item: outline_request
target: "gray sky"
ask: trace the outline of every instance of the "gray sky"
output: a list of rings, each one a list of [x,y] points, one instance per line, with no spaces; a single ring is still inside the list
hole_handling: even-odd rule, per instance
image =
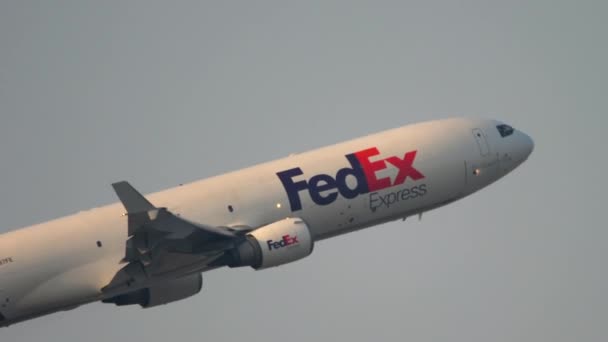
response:
[[[604,226],[605,192],[608,58],[606,1],[417,1],[274,1],[157,2],[153,1],[4,1],[0,3],[0,231],[6,231],[115,201],[110,183],[125,178],[146,193],[354,137],[423,120],[461,115],[499,118],[532,135],[537,146],[530,160],[507,178],[473,196],[426,215],[422,219],[388,224],[319,243],[311,257],[291,265],[259,272],[227,269],[206,273],[204,292],[188,300],[149,310],[95,304],[0,330],[1,341],[205,340],[324,341],[332,339],[354,341],[605,341],[608,335],[608,276],[606,270],[608,234]]]

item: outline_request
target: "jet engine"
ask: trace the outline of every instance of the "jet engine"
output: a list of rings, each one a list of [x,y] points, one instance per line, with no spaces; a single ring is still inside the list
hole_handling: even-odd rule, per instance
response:
[[[125,294],[103,300],[104,303],[113,303],[119,306],[129,305],[133,305],[137,304],[144,308],[148,308],[184,299],[199,293],[202,288],[202,276],[200,273],[189,275],[184,277],[163,281],[149,287]]]
[[[228,266],[235,267],[250,266],[257,270],[277,266],[295,261],[305,257],[311,254],[314,246],[314,242],[309,228],[305,222],[298,218],[287,218],[280,221],[275,222],[257,229],[247,234],[246,239],[234,249],[228,252],[229,259]]]

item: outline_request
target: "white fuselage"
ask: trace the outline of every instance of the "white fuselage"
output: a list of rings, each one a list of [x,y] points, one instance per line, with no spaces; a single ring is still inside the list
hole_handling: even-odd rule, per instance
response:
[[[503,138],[495,128],[501,122],[478,119],[448,119],[406,126],[266,163],[159,192],[146,196],[151,202],[189,220],[211,226],[256,228],[289,217],[298,217],[307,222],[315,241],[434,209],[472,193],[502,177],[524,161],[533,149],[531,139],[520,131]],[[125,243],[128,238],[125,211],[120,202],[0,235],[0,313],[4,318],[0,326],[60,310],[68,309],[104,298],[101,291],[124,265]],[[339,170],[351,167],[347,155],[366,150],[369,171],[368,192],[352,193],[345,197],[332,181],[317,181],[315,190],[310,177],[326,175],[339,182]],[[304,181],[290,195],[277,173],[298,168],[302,175],[291,174],[293,183]],[[342,174],[342,180],[350,190],[358,186],[356,177]],[[377,148],[378,156],[368,152]]]

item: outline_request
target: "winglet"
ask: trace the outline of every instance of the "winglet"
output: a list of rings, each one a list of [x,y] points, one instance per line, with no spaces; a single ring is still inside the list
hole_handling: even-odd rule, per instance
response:
[[[156,209],[157,208],[153,205],[142,195],[126,181],[120,181],[122,182],[113,183],[112,186],[127,212],[129,214],[133,213],[146,212],[150,210]]]

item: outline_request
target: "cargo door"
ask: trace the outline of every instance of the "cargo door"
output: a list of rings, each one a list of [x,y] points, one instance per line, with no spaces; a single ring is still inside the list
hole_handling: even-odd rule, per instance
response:
[[[488,138],[481,128],[473,128],[472,133],[479,155],[471,160],[465,161],[465,170],[466,174],[465,179],[468,185],[478,186],[482,187],[490,183],[495,177],[498,169],[497,156],[493,151]]]

